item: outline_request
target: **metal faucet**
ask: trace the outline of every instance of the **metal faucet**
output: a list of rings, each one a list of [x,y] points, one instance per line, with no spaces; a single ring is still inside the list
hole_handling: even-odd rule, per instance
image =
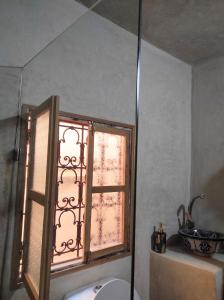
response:
[[[199,199],[203,199],[205,198],[205,194],[201,194],[193,198],[192,199],[189,204],[187,213],[186,214],[185,207],[182,203],[180,206],[177,211],[177,215],[178,219],[179,229],[188,228],[194,228],[195,225],[192,219],[192,212],[193,206],[196,200]],[[180,219],[180,214],[182,211],[182,223]]]
[[[201,194],[193,198],[190,202],[188,206],[188,213],[190,217],[191,219],[192,217],[192,212],[193,206],[196,200],[199,199],[204,199],[206,195],[205,194]]]
[[[186,216],[185,207],[183,204],[181,204],[177,211],[178,222],[179,228],[180,229],[182,229],[186,227],[185,214]],[[182,221],[181,223],[180,217],[181,216],[179,216],[182,211]]]

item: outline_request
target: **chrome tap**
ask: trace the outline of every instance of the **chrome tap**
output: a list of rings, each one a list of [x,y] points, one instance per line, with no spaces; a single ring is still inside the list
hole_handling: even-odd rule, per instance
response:
[[[193,206],[196,200],[199,199],[204,199],[206,195],[205,194],[201,194],[193,198],[190,202],[188,206],[188,213],[191,219],[192,219],[192,212]]]
[[[185,217],[186,213],[185,210],[185,206],[182,204],[181,204],[177,211],[178,222],[179,228],[180,229],[181,229],[185,228],[186,224]],[[182,211],[182,223],[180,219],[180,214]]]
[[[193,206],[196,200],[199,199],[203,199],[205,198],[205,194],[200,194],[192,199],[189,204],[187,212],[185,211],[185,207],[182,203],[180,206],[177,211],[177,213],[179,229],[187,228],[192,229],[190,228],[194,228],[195,225],[193,220],[192,217],[192,212]],[[182,213],[182,218],[180,218],[180,214]]]

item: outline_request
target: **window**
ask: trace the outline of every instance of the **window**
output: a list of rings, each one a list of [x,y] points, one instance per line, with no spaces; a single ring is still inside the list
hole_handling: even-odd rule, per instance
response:
[[[22,153],[20,161],[20,175],[18,187],[20,198],[18,209],[21,213],[17,217],[16,235],[14,252],[16,259],[13,282],[21,280],[21,273],[32,299],[47,299],[47,284],[49,277],[69,271],[78,269],[111,259],[117,258],[130,253],[131,191],[131,175],[133,150],[134,130],[133,126],[80,116],[69,113],[57,112],[58,98],[52,97],[40,107],[36,108],[25,107],[26,116],[23,120],[21,134],[21,141]],[[44,269],[46,273],[45,282],[40,274]],[[20,245],[20,250],[18,256],[18,245]]]

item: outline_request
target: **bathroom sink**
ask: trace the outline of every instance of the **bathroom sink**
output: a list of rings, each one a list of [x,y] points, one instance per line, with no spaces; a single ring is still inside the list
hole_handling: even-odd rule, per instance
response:
[[[189,251],[191,251],[195,253],[196,254],[204,256],[209,256],[218,251],[220,248],[224,243],[224,234],[216,232],[201,229],[195,228],[190,229],[186,228],[182,228],[184,229],[179,229],[178,233],[183,239],[185,248]]]

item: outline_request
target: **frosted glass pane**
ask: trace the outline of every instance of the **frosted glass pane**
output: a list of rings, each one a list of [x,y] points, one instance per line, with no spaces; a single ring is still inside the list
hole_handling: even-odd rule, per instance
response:
[[[28,265],[27,272],[30,279],[38,294],[39,290],[40,272],[41,259],[42,239],[43,227],[44,211],[44,207],[32,200],[31,213],[30,234],[29,238],[28,259]]]
[[[49,111],[46,111],[37,117],[36,124],[35,144],[34,147],[34,163],[33,184],[32,189],[40,193],[45,194],[45,186],[46,180],[47,164],[48,144],[49,122]]]
[[[82,259],[84,250],[84,217],[86,202],[86,182],[87,148],[88,126],[72,122],[59,122],[59,147],[58,170],[58,198],[56,203],[55,220],[55,242],[53,256],[53,263],[59,263],[71,260],[75,260],[78,264]]]
[[[92,195],[92,207],[91,230],[91,235],[90,250],[95,251],[114,246],[124,243],[124,192],[114,192],[112,193],[97,193]]]
[[[93,186],[104,186],[125,185],[125,163],[126,143],[126,139],[124,136],[106,133],[100,132],[95,132],[94,137],[94,151],[93,174]]]

